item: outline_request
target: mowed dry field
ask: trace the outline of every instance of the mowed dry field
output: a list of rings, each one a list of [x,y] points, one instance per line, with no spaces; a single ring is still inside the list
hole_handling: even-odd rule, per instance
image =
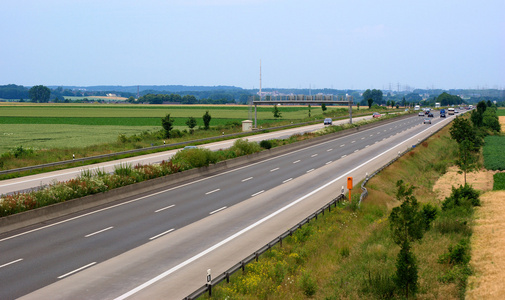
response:
[[[467,182],[481,192],[481,207],[477,207],[471,242],[472,255],[470,264],[473,270],[473,275],[469,277],[466,295],[465,299],[505,299],[505,285],[503,280],[505,279],[505,191],[492,191],[493,185],[493,175],[497,171],[482,171],[467,173]],[[456,167],[451,167],[446,174],[437,181],[433,188],[437,193],[440,201],[451,194],[451,187],[464,184],[464,174],[458,174]]]
[[[473,275],[468,278],[468,286],[465,299],[505,299],[505,191],[492,191],[493,185],[493,175],[497,171],[483,171],[467,174],[467,180],[473,187],[482,192],[481,197],[481,207],[477,207],[471,242],[472,255],[470,264],[473,270]],[[451,169],[435,184],[434,189],[440,192],[441,198],[450,195],[450,186],[459,184],[463,184],[463,174],[458,174],[456,168]],[[499,116],[502,132],[505,132],[505,116]]]

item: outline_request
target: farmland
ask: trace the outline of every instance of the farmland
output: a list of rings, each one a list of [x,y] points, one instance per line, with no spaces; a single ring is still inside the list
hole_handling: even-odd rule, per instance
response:
[[[189,117],[195,117],[198,127],[203,125],[202,115],[208,110],[212,117],[210,125],[215,128],[220,128],[232,123],[239,124],[243,120],[253,118],[254,108],[250,111],[248,106],[202,106],[144,105],[92,104],[44,104],[22,103],[1,103],[0,108],[0,154],[20,146],[37,150],[42,149],[65,148],[80,148],[88,146],[116,142],[119,135],[129,136],[146,132],[155,132],[161,130],[161,118],[169,114],[174,120],[174,129],[183,130],[188,128],[185,123]],[[267,126],[267,123],[286,123],[306,119],[308,115],[308,107],[279,107],[282,115],[279,121],[274,119],[271,106],[258,107],[257,117],[258,125]],[[327,113],[346,112],[347,108],[328,107]],[[321,117],[321,107],[312,107],[312,117]]]
[[[489,170],[505,170],[505,157],[503,154],[503,149],[505,149],[505,136],[487,136],[485,139],[485,143],[483,148],[484,164],[485,168]]]

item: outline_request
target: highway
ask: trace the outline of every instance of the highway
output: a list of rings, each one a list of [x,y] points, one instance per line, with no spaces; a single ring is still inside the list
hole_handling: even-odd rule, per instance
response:
[[[121,299],[129,297],[133,299],[157,298],[180,299],[204,283],[205,272],[209,266],[217,272],[225,270],[312,212],[328,201],[339,192],[349,174],[354,174],[356,182],[396,155],[429,134],[436,128],[448,123],[453,118],[441,119],[436,114],[432,125],[421,124],[423,118],[414,116],[272,158],[178,186],[127,199],[115,205],[74,215],[37,226],[26,231],[0,235],[0,299],[47,299]]]

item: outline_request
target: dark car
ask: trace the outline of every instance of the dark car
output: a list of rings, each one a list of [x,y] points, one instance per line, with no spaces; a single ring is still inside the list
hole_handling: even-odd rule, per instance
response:
[[[433,113],[429,112],[431,113],[428,113],[428,117],[434,117]]]
[[[332,125],[332,119],[330,118],[325,118],[323,123],[325,124],[323,125]]]

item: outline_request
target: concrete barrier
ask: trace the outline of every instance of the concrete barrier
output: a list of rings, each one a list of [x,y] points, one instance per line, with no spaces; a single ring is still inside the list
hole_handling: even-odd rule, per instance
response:
[[[287,153],[320,143],[368,129],[379,125],[386,124],[401,119],[409,117],[410,115],[397,117],[344,130],[334,133],[263,151],[253,154],[232,159],[220,162],[216,164],[201,168],[188,170],[178,173],[118,188],[102,193],[87,196],[67,201],[0,218],[0,234],[36,224],[60,217],[105,205],[117,203],[152,193],[158,190],[168,189],[181,183],[188,182],[196,179],[214,175],[227,170],[253,163],[269,158]]]

